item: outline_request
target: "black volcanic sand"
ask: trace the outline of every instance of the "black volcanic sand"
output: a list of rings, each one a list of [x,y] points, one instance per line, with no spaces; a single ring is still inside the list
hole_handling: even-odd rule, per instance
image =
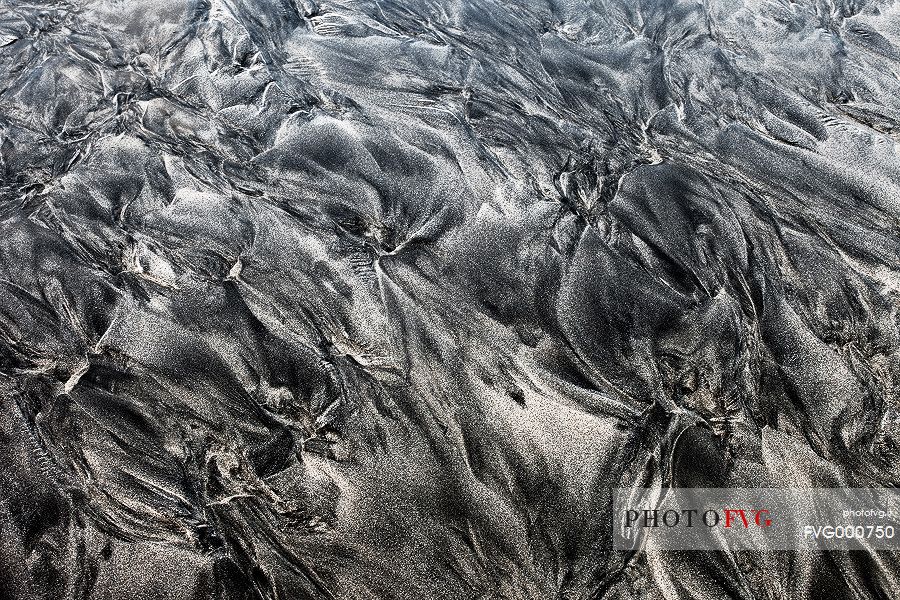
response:
[[[900,133],[900,5],[890,0],[524,1],[94,0],[34,3],[0,1],[0,598],[49,600],[456,599],[892,598],[900,596],[900,566],[894,554],[662,553],[629,556],[610,550],[612,487],[894,486],[900,484],[900,266],[898,140]]]

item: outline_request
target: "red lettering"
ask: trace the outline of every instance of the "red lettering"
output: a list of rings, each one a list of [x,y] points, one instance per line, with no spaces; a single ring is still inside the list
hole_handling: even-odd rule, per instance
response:
[[[739,516],[742,523],[745,529],[749,527],[749,522],[745,513],[744,509],[724,509],[725,517],[725,528],[731,528],[732,524],[732,516]]]

